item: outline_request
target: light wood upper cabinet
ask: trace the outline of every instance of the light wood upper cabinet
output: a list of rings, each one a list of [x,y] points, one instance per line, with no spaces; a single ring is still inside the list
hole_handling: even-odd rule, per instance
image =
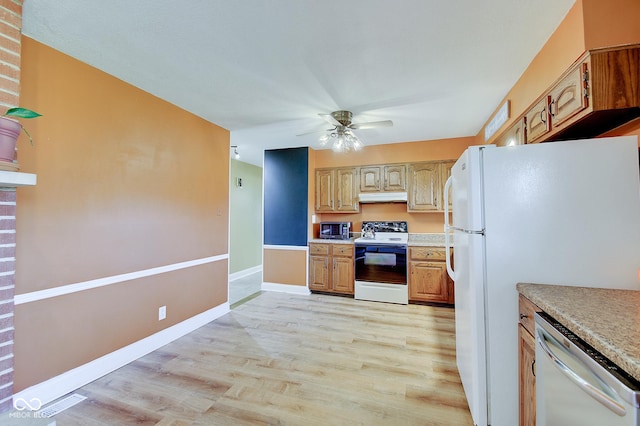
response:
[[[408,203],[407,207],[408,211],[420,212],[429,211],[438,211],[438,198],[441,178],[440,173],[440,162],[425,162],[423,163],[414,163],[409,166],[409,182]]]
[[[384,166],[383,173],[384,178],[383,189],[385,191],[406,191],[406,176],[407,174],[406,165],[402,164],[403,165],[392,165]]]
[[[587,90],[585,86],[588,82],[587,63],[584,63],[577,66],[564,77],[550,92],[550,103],[549,112],[551,116],[551,122],[553,127],[557,127],[566,120],[588,107],[588,101]]]
[[[316,169],[315,174],[315,211],[327,213],[338,212],[359,212],[358,193],[358,168],[338,168],[336,169]]]
[[[523,117],[514,122],[494,143],[498,146],[507,146],[522,145],[526,143],[525,134],[525,118]]]
[[[355,168],[348,168],[346,169],[337,169],[336,184],[337,184],[336,193],[337,205],[335,209],[338,212],[355,212],[359,211],[358,192],[358,170]]]
[[[435,161],[416,163],[410,164],[408,176],[409,183],[407,209],[410,212],[440,212],[444,210],[444,186],[451,172],[451,168],[455,162],[454,160],[447,160],[445,161]]]
[[[318,169],[315,173],[315,211],[320,212],[329,212],[334,210],[334,198],[335,194],[334,192],[335,170],[331,169]]]
[[[396,164],[392,165],[385,165],[360,167],[359,171],[360,175],[360,192],[401,192],[406,191],[406,173],[407,175],[406,165],[402,164]]]
[[[381,179],[380,181],[381,167],[379,166],[374,166],[370,167],[360,167],[360,192],[377,192],[381,190]]]
[[[548,134],[551,129],[551,122],[549,112],[549,106],[550,98],[547,94],[525,113],[527,143],[535,142]]]

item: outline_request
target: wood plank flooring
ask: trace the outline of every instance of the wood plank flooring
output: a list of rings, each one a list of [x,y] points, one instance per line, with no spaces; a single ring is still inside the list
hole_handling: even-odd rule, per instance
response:
[[[58,425],[158,425],[162,426],[209,425],[473,425],[455,363],[454,310],[449,308],[414,305],[399,305],[360,301],[347,298],[314,294],[306,296],[264,291],[257,297],[233,309],[229,314],[78,390],[89,399],[55,416]]]

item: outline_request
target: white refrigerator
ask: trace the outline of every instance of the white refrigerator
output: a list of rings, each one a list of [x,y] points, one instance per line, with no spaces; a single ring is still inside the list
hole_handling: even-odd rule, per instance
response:
[[[453,269],[447,264],[449,274],[454,281],[456,340],[456,361],[474,422],[478,426],[513,426],[518,424],[519,412],[518,385],[518,298],[516,283],[521,282],[607,288],[640,289],[638,278],[640,263],[640,192],[637,136],[545,143],[510,147],[470,146],[454,165],[444,190],[451,189],[452,213],[445,212],[445,233],[454,250]],[[604,311],[602,321],[608,320]]]

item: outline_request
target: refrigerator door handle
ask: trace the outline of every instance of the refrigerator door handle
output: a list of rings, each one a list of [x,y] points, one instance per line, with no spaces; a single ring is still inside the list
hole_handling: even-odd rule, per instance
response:
[[[449,211],[449,191],[451,187],[452,181],[452,175],[447,180],[444,187],[444,224],[445,242],[446,264],[447,272],[451,279],[455,282],[455,273],[453,269],[451,264],[450,241],[450,231],[456,229],[450,225],[449,220],[450,209]]]

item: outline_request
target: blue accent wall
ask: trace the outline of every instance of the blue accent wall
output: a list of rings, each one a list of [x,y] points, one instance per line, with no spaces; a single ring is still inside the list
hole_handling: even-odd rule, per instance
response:
[[[273,245],[307,246],[308,196],[308,148],[298,148],[271,150],[265,151],[263,167],[264,203],[264,245]]]

